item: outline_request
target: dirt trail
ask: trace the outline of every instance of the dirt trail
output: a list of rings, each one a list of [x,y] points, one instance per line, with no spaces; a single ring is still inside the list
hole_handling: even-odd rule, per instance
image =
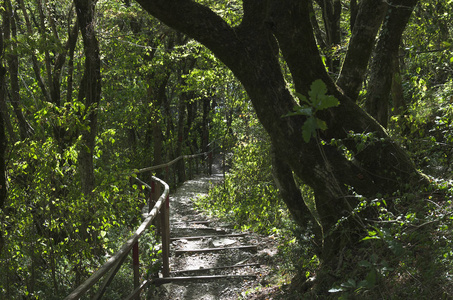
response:
[[[192,180],[187,181],[170,196],[170,210],[171,238],[180,237],[189,237],[173,240],[170,245],[171,250],[170,265],[171,277],[221,275],[242,275],[251,274],[255,277],[241,277],[188,281],[181,281],[165,284],[157,288],[154,294],[155,299],[166,300],[182,300],[249,299],[254,297],[250,291],[254,289],[259,290],[270,270],[266,263],[270,257],[276,254],[276,244],[271,238],[258,236],[252,233],[246,233],[242,236],[228,236],[232,234],[241,234],[229,225],[194,209],[193,202],[194,198],[206,195],[210,187],[214,184],[221,184],[223,176],[220,164],[220,160],[216,160],[212,170],[212,175],[202,175]],[[183,251],[190,250],[211,248],[232,248],[245,245],[256,246],[256,249],[231,249],[198,253]],[[247,266],[224,269],[218,267],[230,266],[234,265],[245,265]],[[193,270],[185,272],[178,272],[182,270]],[[202,236],[206,238],[189,238]],[[209,270],[204,269],[217,268]]]

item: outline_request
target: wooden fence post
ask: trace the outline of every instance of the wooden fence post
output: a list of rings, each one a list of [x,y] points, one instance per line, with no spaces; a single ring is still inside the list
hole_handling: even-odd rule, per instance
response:
[[[160,196],[161,192],[161,186],[153,180],[151,182],[152,193],[151,191],[151,196],[150,196],[152,199],[150,203],[150,208],[149,212],[153,208],[155,204],[158,200]],[[161,227],[161,224],[160,219],[156,218],[153,222],[153,226],[154,224],[156,227],[156,231],[159,232]],[[160,210],[159,213],[161,212]]]
[[[134,283],[134,289],[138,288],[140,286],[140,282],[139,265],[139,252],[138,241],[134,244],[132,253],[133,259],[133,263]],[[136,300],[140,300],[140,298],[138,294],[135,298]]]
[[[169,267],[169,261],[170,239],[170,233],[169,210],[169,197],[168,194],[165,202],[161,209],[161,228],[162,246],[163,266],[162,273],[163,277],[169,277],[170,272]]]
[[[151,178],[150,187],[151,185],[151,190],[149,195],[148,206],[148,213],[152,210],[156,197],[155,198],[156,192],[156,183]]]

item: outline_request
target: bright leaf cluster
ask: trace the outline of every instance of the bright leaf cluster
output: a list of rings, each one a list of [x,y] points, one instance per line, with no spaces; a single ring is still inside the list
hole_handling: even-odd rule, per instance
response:
[[[312,83],[310,91],[308,92],[309,98],[297,92],[295,94],[301,101],[302,105],[296,105],[291,113],[286,114],[285,117],[300,115],[306,116],[308,117],[302,127],[303,140],[308,143],[311,137],[316,137],[316,129],[326,130],[327,126],[326,122],[316,117],[316,113],[321,110],[322,110],[337,106],[341,103],[332,95],[327,95],[327,88],[325,84],[322,80],[318,79]]]

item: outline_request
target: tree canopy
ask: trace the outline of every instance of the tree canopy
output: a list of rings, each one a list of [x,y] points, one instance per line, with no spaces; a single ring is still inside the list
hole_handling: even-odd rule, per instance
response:
[[[234,153],[231,180],[213,194],[213,199],[228,199],[221,203],[210,202],[211,209],[228,209],[242,201],[237,211],[238,221],[266,219],[259,227],[285,226],[286,209],[292,217],[299,244],[309,243],[306,254],[319,261],[313,273],[301,272],[291,281],[295,291],[335,297],[336,293],[361,293],[398,276],[382,268],[397,268],[398,263],[411,264],[409,273],[423,283],[444,259],[449,261],[452,251],[426,254],[415,244],[433,248],[439,240],[451,238],[443,232],[450,227],[449,190],[452,133],[451,126],[453,79],[451,50],[453,44],[451,0],[423,2],[414,0],[375,1],[307,0],[244,0],[240,1],[174,0],[102,1],[86,0],[4,0],[1,9],[2,31],[0,42],[0,208],[1,212],[0,255],[0,295],[40,297],[66,294],[117,245],[116,241],[127,229],[138,224],[143,200],[139,186],[131,186],[128,177],[134,169],[162,163],[184,154],[193,154],[210,150],[215,139],[224,152]],[[370,250],[380,241],[398,257],[391,266],[383,250]],[[187,175],[182,161],[172,173],[174,186]],[[236,200],[243,192],[252,193],[254,201]],[[361,271],[350,271],[359,256]],[[252,188],[255,182],[267,182]],[[358,285],[360,275],[365,283]]]

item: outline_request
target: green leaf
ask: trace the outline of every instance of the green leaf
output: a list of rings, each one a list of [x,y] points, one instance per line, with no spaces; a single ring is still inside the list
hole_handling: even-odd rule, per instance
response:
[[[351,278],[352,279],[350,279],[346,282],[341,284],[342,287],[351,288],[355,288],[357,285],[355,280]]]
[[[373,287],[376,283],[376,276],[377,278],[376,270],[374,269],[372,269],[367,275],[366,277],[367,287]]]
[[[313,111],[311,107],[307,106],[300,106],[296,105],[293,109],[293,112],[291,112],[285,115],[282,116],[285,117],[301,115],[310,116],[313,114]]]
[[[317,118],[310,116],[305,122],[302,127],[303,138],[306,143],[308,143],[312,135],[316,132],[317,126]]]
[[[309,96],[311,103],[312,106],[317,110],[321,110],[340,105],[339,104],[339,102],[334,96],[330,95],[326,95],[327,91],[327,87],[326,85],[322,80],[318,79],[313,82],[311,86],[311,90],[309,92]]]
[[[338,106],[340,103],[338,99],[331,95],[325,95],[321,97],[320,98],[319,104],[317,108],[319,110],[321,110]]]
[[[317,98],[318,99],[319,96],[322,96],[326,94],[327,90],[327,88],[325,84],[322,80],[318,79],[313,82],[310,88],[309,94],[309,98],[312,100],[313,104]]]
[[[372,266],[373,265],[369,262],[365,260],[363,260],[359,262],[358,265],[358,266],[365,267],[367,268]]]
[[[313,109],[311,107],[305,106],[304,107],[300,107],[296,110],[295,108],[295,112],[300,115],[311,116],[313,115]]]
[[[320,130],[325,130],[327,129],[327,125],[326,122],[320,119],[316,118],[317,128],[322,129]]]

